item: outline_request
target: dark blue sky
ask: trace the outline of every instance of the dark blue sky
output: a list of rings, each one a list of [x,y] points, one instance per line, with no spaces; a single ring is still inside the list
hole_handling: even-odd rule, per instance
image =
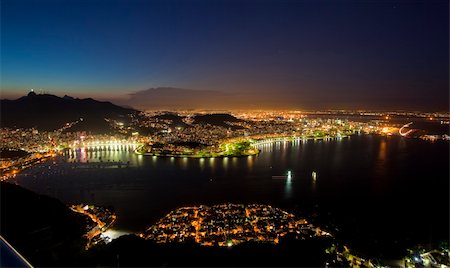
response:
[[[57,94],[66,94],[81,97],[117,98],[146,88],[167,86],[195,89],[250,93],[286,101],[288,107],[309,108],[343,108],[448,109],[449,57],[449,1],[212,1],[135,1],[58,1],[42,1],[2,0],[1,5],[1,90],[4,97],[23,95],[30,88],[40,89]]]

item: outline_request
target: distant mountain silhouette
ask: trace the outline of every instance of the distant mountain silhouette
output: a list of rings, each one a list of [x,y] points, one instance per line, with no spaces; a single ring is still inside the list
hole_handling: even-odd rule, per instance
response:
[[[158,115],[152,117],[155,118],[162,120],[168,120],[172,121],[171,126],[174,127],[188,127],[188,125],[184,122],[183,121],[184,117],[171,112],[165,112],[165,113]]]
[[[106,102],[97,101],[91,98],[83,99],[74,98],[67,96],[61,98],[53,95],[30,92],[28,95],[15,100],[0,100],[1,112],[1,127],[14,127],[27,128],[34,127],[40,130],[54,130],[60,128],[66,124],[83,118],[83,121],[73,127],[77,130],[84,130],[96,132],[108,132],[110,129],[108,123],[104,120],[105,118],[118,119],[126,119],[126,115],[137,113],[134,109],[125,108]]]
[[[208,124],[216,126],[220,126],[228,128],[242,128],[237,126],[232,126],[226,122],[243,122],[244,120],[239,119],[229,114],[223,113],[215,113],[213,114],[199,114],[192,117],[193,120],[192,125],[203,124]],[[183,123],[184,116],[177,115],[176,113],[168,112],[160,114],[152,117],[162,120],[168,120],[172,121],[171,126],[174,127],[190,127],[184,121]]]
[[[193,117],[194,120],[194,124],[207,124],[225,127],[232,127],[226,122],[240,122],[245,121],[240,119],[239,119],[229,114],[207,114],[203,115],[197,115]],[[235,126],[231,128],[236,128]]]

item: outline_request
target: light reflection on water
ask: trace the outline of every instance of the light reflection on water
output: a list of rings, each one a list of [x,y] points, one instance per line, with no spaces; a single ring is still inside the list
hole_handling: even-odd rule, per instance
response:
[[[226,170],[228,167],[228,157],[224,157],[222,163],[223,166]]]
[[[293,177],[291,171],[288,171],[287,174],[285,184],[285,198],[288,199],[292,197],[292,179]]]
[[[272,204],[286,209],[293,208],[308,209],[318,205],[345,219],[352,218],[357,227],[373,231],[394,229],[399,237],[406,232],[421,230],[424,225],[433,227],[434,235],[440,232],[442,226],[448,227],[448,214],[443,217],[409,219],[414,211],[428,211],[433,215],[442,215],[442,211],[448,213],[448,142],[429,143],[421,140],[411,140],[395,137],[377,137],[361,135],[339,141],[333,140],[325,142],[301,141],[263,144],[258,147],[262,153],[256,156],[237,158],[205,158],[201,159],[156,157],[136,155],[133,151],[69,151],[55,160],[56,164],[45,163],[32,169],[25,171],[15,178],[15,182],[36,192],[56,197],[66,203],[90,203],[115,207],[118,217],[115,228],[138,231],[152,223],[172,210],[181,206],[227,202]],[[98,168],[92,164],[100,161],[129,162],[129,165]],[[272,176],[286,175],[288,170],[292,171],[292,180],[273,180]],[[376,221],[377,227],[370,221],[363,220],[366,214],[368,219],[389,217],[387,222]],[[312,180],[312,171],[318,172],[316,181]],[[391,224],[397,224],[399,228],[392,228]],[[85,157],[86,163],[79,165]]]
[[[247,156],[247,165],[249,169],[252,169],[253,167],[254,160],[254,156]]]

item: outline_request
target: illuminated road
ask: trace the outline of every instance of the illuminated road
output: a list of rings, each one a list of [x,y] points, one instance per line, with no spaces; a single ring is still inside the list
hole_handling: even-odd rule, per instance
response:
[[[405,132],[402,132],[404,128],[408,128],[409,126],[413,124],[413,122],[409,122],[411,123],[408,123],[403,126],[399,129],[399,134],[404,137],[408,135],[412,132],[415,130],[411,129]]]
[[[111,222],[107,223],[100,219],[100,214],[96,213],[93,212],[89,210],[88,206],[78,205],[74,205],[69,207],[72,211],[88,216],[91,220],[93,222],[97,225],[94,227],[85,234],[85,236],[88,240],[88,242],[85,248],[86,249],[88,249],[97,242],[93,241],[94,238],[100,235],[110,227],[115,221],[117,217],[114,213],[110,213],[108,220]]]

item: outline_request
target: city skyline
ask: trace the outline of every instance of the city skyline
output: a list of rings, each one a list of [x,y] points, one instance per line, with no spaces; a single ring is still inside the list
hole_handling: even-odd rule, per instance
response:
[[[236,108],[267,109],[283,107],[293,109],[390,109],[436,111],[448,111],[448,1],[420,1],[416,2],[394,1],[373,2],[289,1],[278,2],[264,1],[195,1],[191,2],[171,1],[72,1],[66,2],[40,1],[4,1],[2,5],[1,98],[13,99],[26,94],[31,88],[62,96],[67,95],[83,98],[90,97],[126,105],[133,96],[152,89],[179,88],[187,91],[186,103],[193,102],[199,92],[212,92],[213,96],[207,101],[209,105],[224,108]],[[191,108],[209,108],[204,105],[190,104]],[[163,104],[167,104],[167,98],[161,97]]]
[[[449,31],[449,0],[7,0],[0,2],[0,267],[355,267],[450,268],[449,221],[450,146]]]

